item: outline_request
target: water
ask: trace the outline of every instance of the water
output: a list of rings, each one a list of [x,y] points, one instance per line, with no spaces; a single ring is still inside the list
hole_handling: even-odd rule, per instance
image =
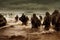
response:
[[[40,40],[46,40],[44,39],[48,40],[52,40],[52,38],[55,40],[58,39],[59,40],[59,38],[58,36],[60,35],[50,34],[41,35],[44,33],[54,33],[55,30],[54,30],[50,28],[50,30],[49,31],[45,31],[43,28],[45,27],[43,26],[41,26],[39,30],[36,32],[35,31],[31,29],[31,24],[30,20],[29,19],[28,25],[27,26],[23,25],[22,24],[21,26],[22,22],[18,20],[18,23],[17,21],[16,23],[14,18],[17,14],[19,17],[23,14],[21,13],[25,13],[25,16],[26,14],[29,18],[30,19],[31,17],[33,13],[36,13],[39,18],[39,15],[42,15],[44,18],[46,10],[45,12],[39,11],[28,12],[26,11],[0,11],[1,14],[4,15],[4,16],[7,20],[7,25],[3,27],[6,27],[1,29],[0,30],[0,39],[2,35],[3,36],[14,36],[12,35],[19,36],[20,35],[28,38],[28,40],[31,40],[29,39],[34,40],[32,39],[36,40],[34,39],[38,40],[42,39]],[[12,14],[12,15],[11,16],[11,14]],[[12,26],[12,27],[11,28],[11,26]],[[48,37],[48,35],[49,35],[49,36]],[[56,38],[57,39],[55,39],[55,38]],[[18,40],[18,39],[17,38],[17,40]],[[57,37],[58,37],[58,38],[57,38]]]

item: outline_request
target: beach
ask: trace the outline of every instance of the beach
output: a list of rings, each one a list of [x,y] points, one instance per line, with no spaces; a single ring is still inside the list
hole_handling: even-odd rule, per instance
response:
[[[44,30],[44,26],[41,25],[39,28],[40,29],[32,29],[31,26],[31,20],[29,20],[27,26],[23,25],[22,26],[22,22],[18,20],[18,22],[15,22],[15,18],[14,20],[15,15],[18,15],[16,14],[14,14],[9,16],[8,12],[7,11],[7,16],[4,17],[7,19],[7,25],[3,27],[0,28],[0,40],[60,40],[60,32],[56,32],[51,26],[50,30],[46,31]],[[27,15],[29,18],[30,19],[32,15],[29,16]],[[20,17],[21,15],[18,14]],[[22,11],[21,13],[23,13]],[[4,11],[4,13],[5,13],[5,12]]]

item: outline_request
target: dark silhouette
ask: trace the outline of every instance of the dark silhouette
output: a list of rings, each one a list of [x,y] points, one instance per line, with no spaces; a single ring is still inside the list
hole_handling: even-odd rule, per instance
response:
[[[18,16],[17,14],[15,18],[16,22],[17,22],[19,17]]]
[[[40,16],[40,21],[42,21],[42,16],[40,14],[39,18]]]
[[[41,24],[41,22],[36,15],[37,14],[33,14],[33,17],[31,19],[32,28],[38,28]]]
[[[60,17],[59,17],[55,26],[55,30],[58,31],[60,31]]]
[[[55,27],[55,30],[58,31],[60,30],[60,20],[59,22],[60,18],[60,15],[59,10],[55,10],[52,15],[52,25],[56,26]]]
[[[59,14],[59,10],[53,10],[55,11],[51,14],[54,15]]]
[[[60,20],[59,22],[60,18],[60,14],[58,10],[55,10],[52,14],[52,25],[56,26],[55,27],[54,29],[57,31],[59,31],[60,30],[59,25],[60,27]]]
[[[21,19],[22,25],[27,25],[27,23],[29,19],[28,17],[23,14],[22,15],[19,19],[20,21]]]
[[[0,27],[4,26],[8,23],[7,22],[4,16],[0,14]]]
[[[49,30],[50,26],[51,18],[49,12],[46,12],[46,17],[45,15],[43,25],[45,25],[45,30]]]
[[[55,27],[56,24],[59,13],[58,9],[57,11],[56,9],[52,14],[52,25],[54,25]]]

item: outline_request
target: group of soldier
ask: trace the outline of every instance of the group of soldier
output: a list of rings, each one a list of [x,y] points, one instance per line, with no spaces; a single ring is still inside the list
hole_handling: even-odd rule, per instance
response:
[[[45,25],[45,29],[44,27],[45,30],[49,30],[49,29],[51,25],[49,24],[52,24],[53,25],[55,30],[58,31],[60,31],[60,15],[59,10],[54,10],[54,11],[50,16],[50,13],[48,12],[45,13],[45,15],[44,19],[43,24],[41,23],[42,19],[42,16],[38,16],[41,18],[39,19],[34,12],[33,16],[31,18],[31,22],[32,28],[38,28],[42,25]],[[25,14],[24,16],[24,12],[21,17],[19,19],[22,23],[22,25],[27,25],[27,23],[29,19]],[[15,17],[16,21],[17,21],[18,16]]]
[[[39,16],[41,18],[39,19],[34,12],[33,16],[31,17],[31,25],[32,25],[32,28],[39,28],[41,25],[45,25],[45,28],[44,28],[45,30],[49,30],[50,29],[50,24],[52,24],[54,26],[54,28],[56,31],[60,31],[60,13],[59,13],[59,10],[54,10],[54,12],[50,15],[50,13],[48,12],[45,13],[45,16],[43,21],[43,24],[41,22],[42,21],[42,16]],[[22,22],[22,25],[26,25],[27,26],[27,23],[28,23],[29,19],[28,16],[26,16],[24,13],[22,15],[21,17],[18,17],[18,15],[16,15],[15,20],[16,20],[16,22],[19,20]],[[1,20],[2,18],[0,17],[0,21],[1,21],[0,23],[0,27],[2,24],[5,24],[3,26],[6,25],[7,22],[6,19],[3,17],[3,20]],[[3,20],[5,20],[4,22],[2,22]],[[2,15],[0,14],[0,16]],[[4,23],[5,22],[5,23]]]

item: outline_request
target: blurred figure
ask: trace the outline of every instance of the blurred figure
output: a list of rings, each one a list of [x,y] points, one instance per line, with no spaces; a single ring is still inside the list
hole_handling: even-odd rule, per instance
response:
[[[17,14],[15,18],[16,22],[17,22],[19,18]]]
[[[0,27],[4,26],[8,23],[7,22],[6,18],[2,15],[0,13]]]
[[[55,11],[51,14],[54,15],[59,14],[59,10],[53,10]]]
[[[36,15],[37,14],[33,14],[33,17],[31,19],[32,28],[38,28],[41,24],[41,22]]]
[[[52,25],[56,26],[54,25],[56,24],[59,13],[58,9],[57,11],[56,9],[52,14]]]
[[[60,17],[59,17],[55,26],[55,30],[58,31],[60,31]]]
[[[52,25],[56,27],[54,28],[56,31],[60,29],[58,29],[59,27],[58,28],[59,25],[59,21],[60,23],[59,18],[60,20],[60,14],[58,10],[55,10],[52,14]]]
[[[40,14],[39,18],[40,16],[40,21],[42,21],[42,16]]]
[[[51,18],[49,12],[46,12],[46,16],[44,18],[43,25],[45,25],[45,29],[44,27],[45,30],[49,30],[50,26]]]
[[[56,27],[54,28],[57,32],[58,31],[60,30],[60,15],[59,10],[55,10],[52,14],[52,25]]]
[[[29,19],[28,17],[24,15],[24,12],[21,17],[18,19],[21,20],[22,24],[23,25],[27,25],[27,23]]]

